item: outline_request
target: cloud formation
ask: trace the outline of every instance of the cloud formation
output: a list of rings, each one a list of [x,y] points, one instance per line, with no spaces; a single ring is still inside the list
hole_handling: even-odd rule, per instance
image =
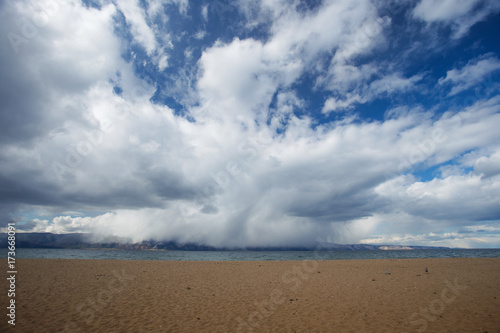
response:
[[[482,21],[488,16],[500,10],[500,4],[495,2],[480,0],[465,1],[455,0],[444,0],[439,2],[435,2],[431,0],[423,0],[418,3],[413,12],[414,16],[429,23],[449,25],[453,31],[452,38],[462,38],[469,30],[473,26],[477,23]]]
[[[0,33],[5,36],[0,49],[1,83],[0,216],[2,224],[15,219],[20,230],[42,232],[92,232],[99,236],[114,235],[139,240],[154,238],[219,246],[313,246],[318,240],[349,243],[365,242],[474,247],[499,247],[500,149],[500,97],[498,93],[498,56],[488,42],[497,38],[484,32],[485,41],[466,38],[477,22],[494,22],[499,8],[483,2],[446,1],[435,8],[429,2],[388,4],[368,0],[303,2],[257,1],[195,3],[186,1],[27,1],[8,1],[0,7]],[[457,42],[446,44],[445,56],[433,46],[451,37]],[[455,50],[472,49],[460,57]],[[443,33],[441,23],[451,28]]]
[[[491,86],[496,83],[492,79],[493,74],[500,69],[500,60],[494,56],[486,54],[476,59],[471,60],[462,68],[458,69],[454,69],[447,71],[446,76],[439,79],[439,84],[445,84],[452,83],[453,85],[449,95],[455,95],[474,86],[480,85],[483,81],[485,85]]]

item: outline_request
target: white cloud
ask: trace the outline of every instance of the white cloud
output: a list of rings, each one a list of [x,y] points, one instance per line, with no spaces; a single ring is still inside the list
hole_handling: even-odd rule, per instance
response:
[[[453,85],[449,95],[452,96],[477,85],[483,82],[486,78],[487,82],[483,84],[491,86],[495,84],[491,80],[491,75],[500,69],[500,60],[493,55],[487,54],[475,59],[471,60],[463,67],[459,69],[456,68],[448,71],[445,77],[440,78],[438,82],[440,85],[451,84]]]
[[[152,17],[161,16],[163,20],[164,19],[168,19],[167,17],[163,15],[164,13],[164,4],[167,2],[160,0],[147,0],[147,7],[146,12],[147,10],[147,16]]]
[[[167,55],[162,55],[160,58],[159,62],[158,60],[158,67],[159,71],[163,71],[164,69],[168,67],[168,57]]]
[[[438,2],[430,0],[422,0],[415,8],[413,14],[417,17],[430,22],[439,21],[450,21],[471,12],[472,9],[480,0],[443,0]]]
[[[272,28],[273,36],[266,47],[271,56],[274,54],[279,57],[283,57],[282,53],[285,52],[298,55],[302,53],[302,58],[309,62],[321,52],[330,51],[340,47],[344,48],[352,45],[358,32],[363,30],[363,25],[371,19],[376,19],[376,10],[370,2],[362,0],[355,1],[342,1],[325,3],[320,10],[314,12],[303,17],[301,13],[288,10],[280,13],[279,18],[274,21]],[[332,20],[331,17],[343,17],[343,20]]]
[[[300,63],[290,62],[270,58],[264,44],[252,39],[241,40],[236,38],[230,44],[217,43],[211,48],[204,51],[199,61],[201,75],[197,83],[202,98],[211,103],[216,103],[218,112],[211,116],[221,117],[225,114],[232,118],[237,114],[242,118],[249,117],[253,119],[255,114],[264,121],[266,114],[265,110],[270,102],[274,92],[280,84],[289,84],[299,75],[301,68]],[[251,121],[248,118],[244,121]]]
[[[110,79],[125,65],[120,55],[120,41],[113,33],[112,19],[116,11],[113,5],[104,6],[101,10],[82,8],[80,2],[67,2],[51,10],[51,15],[45,24],[38,26],[36,32],[25,44],[19,45],[18,52],[11,48],[6,38],[0,52],[3,78],[0,82],[0,89],[7,95],[2,100],[2,107],[5,111],[16,110],[17,117],[3,118],[3,124],[7,129],[0,134],[27,141],[37,137],[60,132],[72,121],[87,127],[93,119],[81,112],[81,100],[76,104],[72,97],[91,88],[97,81]],[[20,17],[29,18],[34,16],[31,6],[13,6],[9,3],[3,7],[2,31],[12,31],[22,36],[22,31],[14,22]],[[48,8],[48,3],[39,3],[42,8]]]
[[[493,223],[488,225],[484,224],[480,225],[468,226],[465,227],[466,230],[473,232],[486,232],[484,231],[491,232],[500,232],[500,223],[496,222],[498,223]]]
[[[486,177],[498,177],[500,174],[500,147],[497,147],[494,153],[489,156],[481,156],[475,161],[474,166],[474,171]]]
[[[322,111],[323,113],[327,113],[333,111],[340,111],[351,108],[358,103],[362,103],[366,102],[366,99],[357,94],[350,94],[343,100],[332,97],[328,98],[325,102]]]
[[[414,9],[413,13],[414,17],[421,19],[429,23],[442,23],[451,25],[454,31],[453,38],[459,38],[467,34],[470,28],[477,23],[485,19],[487,16],[500,11],[500,4],[495,1],[469,0],[443,0],[438,2],[431,0],[422,0]]]
[[[154,31],[150,27],[146,21],[146,14],[141,6],[139,6],[138,0],[121,0],[116,3],[117,7],[121,10],[125,17],[127,21],[131,26],[131,31],[133,35],[136,42],[142,45],[148,54],[148,55],[152,55],[157,48],[157,44]]]
[[[288,244],[313,245],[319,235],[332,240],[343,240],[355,242],[368,236],[367,226],[382,228],[386,221],[383,217],[370,218],[376,212],[402,208],[406,213],[403,220],[427,221],[426,229],[446,226],[453,217],[463,219],[463,225],[472,219],[490,218],[482,212],[494,212],[499,205],[493,198],[500,197],[498,180],[489,180],[473,175],[458,176],[424,183],[401,177],[384,181],[386,173],[397,173],[400,160],[418,142],[432,137],[433,129],[438,126],[446,130],[443,141],[436,142],[435,152],[453,149],[453,156],[470,148],[466,142],[476,137],[477,143],[498,136],[496,129],[485,124],[496,123],[494,113],[486,113],[477,106],[459,123],[443,119],[431,124],[411,113],[382,123],[339,123],[334,127],[320,126],[313,130],[308,121],[298,119],[289,111],[302,103],[290,91],[278,96],[276,117],[291,117],[284,136],[272,138],[270,133],[249,127],[245,133],[236,126],[228,126],[231,118],[217,119],[200,114],[198,123],[189,123],[140,103],[135,105],[139,118],[132,114],[122,120],[87,161],[78,168],[73,188],[66,189],[63,195],[70,196],[75,194],[103,197],[116,196],[120,193],[140,193],[147,205],[155,204],[162,207],[133,210],[115,209],[112,213],[93,220],[92,226],[102,234],[131,237],[135,239],[168,237],[183,242],[201,242],[212,245],[283,245]],[[162,178],[164,182],[172,178],[171,170],[183,170],[174,176],[182,182],[162,185],[173,190],[183,183],[196,185],[198,201],[171,199],[153,186]],[[114,152],[128,152],[128,166],[121,166],[120,176],[115,174],[115,167],[97,171],[93,165],[122,165]],[[79,220],[74,223],[57,223],[58,228],[79,226]],[[459,148],[455,146],[454,134],[465,137]],[[435,153],[424,157],[432,162]],[[164,161],[169,161],[169,168],[165,171]],[[409,225],[403,223],[400,228],[408,230]],[[105,100],[96,104],[109,100],[111,96],[102,95]],[[132,141],[128,140],[131,132],[135,133]],[[151,142],[163,138],[164,142]]]
[[[460,221],[490,220],[495,218],[499,212],[498,207],[500,202],[497,198],[500,193],[500,181],[492,179],[483,179],[479,176],[469,175],[453,175],[442,179],[434,179],[428,182],[414,182],[397,178],[380,185],[377,189],[377,193],[388,198],[395,203],[402,209],[412,215],[419,216],[432,220],[454,220],[456,224]]]
[[[323,107],[322,112],[327,113],[333,111],[340,111],[353,108],[357,104],[361,104],[366,103],[375,99],[396,93],[405,92],[414,89],[416,83],[422,79],[422,75],[415,75],[409,78],[404,78],[401,73],[392,73],[375,80],[368,84],[361,81],[369,76],[367,74],[362,78],[356,78],[355,76],[348,79],[344,79],[340,76],[335,76],[335,86],[345,87],[350,85],[344,85],[340,84],[351,81],[354,82],[358,82],[359,86],[353,89],[353,92],[342,92],[342,98],[331,97],[326,100]]]
[[[379,72],[378,68],[372,64],[365,64],[358,66],[351,65],[346,63],[339,63],[335,61],[332,61],[328,73],[328,75],[320,79],[318,83],[327,86],[330,90],[346,94],[354,90],[359,86],[369,82],[371,78]]]
[[[199,40],[203,39],[206,35],[206,31],[202,30],[201,30],[197,32],[194,36],[195,39],[199,39]]]
[[[153,22],[158,21],[165,23],[170,19],[166,13],[165,5],[168,3],[156,0],[148,0],[145,9],[140,5],[139,0],[126,0],[124,1],[116,1],[116,5],[125,17],[127,22],[130,26],[130,31],[133,37],[133,41],[143,47],[152,62],[156,64],[159,70],[162,71],[168,67],[168,58],[169,60],[168,50],[173,48],[170,34]],[[181,12],[185,12],[184,2],[176,2],[180,7]]]
[[[430,232],[431,233],[414,235],[410,234],[400,234],[384,235],[363,239],[359,242],[367,244],[393,244],[433,246],[438,246],[456,248],[477,248],[492,247],[491,244],[497,244],[500,240],[500,236],[494,235],[477,235],[454,233],[441,233],[437,234]]]
[[[189,0],[172,0],[172,2],[176,4],[178,6],[180,14],[186,15],[189,7]]]
[[[201,14],[204,20],[207,21],[208,21],[208,7],[209,5],[207,4],[202,6]]]
[[[343,61],[357,54],[367,51],[375,45],[381,34],[380,23],[372,24],[377,19],[375,7],[367,1],[344,1],[324,4],[320,10],[304,14],[291,9],[282,2],[263,2],[256,13],[269,13],[264,17],[272,18],[271,37],[264,43],[252,39],[242,40],[236,39],[228,44],[219,43],[204,52],[200,60],[201,74],[198,86],[205,95],[218,99],[242,101],[241,103],[232,107],[240,109],[250,105],[250,109],[256,107],[256,101],[265,102],[257,104],[267,104],[272,94],[279,85],[288,85],[298,78],[304,69],[323,52],[336,51]],[[351,49],[359,34],[370,35],[370,43]],[[365,78],[370,76],[374,69],[366,65],[358,76]],[[247,15],[255,15],[255,8],[248,4],[242,6]],[[344,20],[332,20],[331,17],[344,17]],[[349,72],[358,71],[353,66]],[[343,70],[347,72],[347,66],[343,64]],[[240,73],[237,77],[232,74],[236,72]],[[376,26],[377,32],[372,31]]]
[[[414,88],[415,83],[422,79],[422,75],[416,75],[409,78],[405,78],[399,73],[393,73],[383,77],[370,83],[369,94],[376,96],[386,93],[387,94],[391,94],[395,92],[404,92]]]

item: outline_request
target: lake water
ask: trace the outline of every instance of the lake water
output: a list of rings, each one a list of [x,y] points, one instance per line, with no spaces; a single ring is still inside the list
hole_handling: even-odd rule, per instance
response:
[[[160,260],[183,261],[255,261],[298,260],[341,260],[364,259],[395,259],[418,258],[452,258],[456,257],[471,258],[481,258],[500,257],[500,249],[437,249],[415,250],[384,250],[369,251],[365,250],[353,251],[169,251],[125,250],[76,249],[30,249],[18,248],[16,252],[16,258],[74,259],[103,259],[126,260]],[[7,258],[7,250],[3,248],[0,252],[0,258]]]

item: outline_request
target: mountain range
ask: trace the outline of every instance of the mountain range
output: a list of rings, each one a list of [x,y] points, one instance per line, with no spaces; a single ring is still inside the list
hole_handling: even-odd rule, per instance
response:
[[[115,237],[98,238],[94,235],[86,233],[52,234],[54,233],[16,233],[16,248],[20,248],[75,249],[122,249],[145,250],[170,250],[203,251],[240,250],[269,251],[286,251],[333,250],[345,251],[362,250],[407,250],[430,249],[446,249],[446,247],[413,246],[395,245],[348,244],[339,244],[335,243],[319,242],[316,247],[291,246],[287,247],[258,247],[236,248],[222,248],[192,243],[181,243],[170,241],[163,241],[151,240],[133,243],[131,239]],[[7,234],[0,234],[0,248],[7,248]]]

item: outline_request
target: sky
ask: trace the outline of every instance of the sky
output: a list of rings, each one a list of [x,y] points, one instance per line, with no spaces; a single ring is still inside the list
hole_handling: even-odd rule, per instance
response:
[[[248,0],[232,1],[156,0],[4,0],[0,4],[0,228],[14,220],[18,232],[93,233],[97,239],[118,235],[135,242],[151,239],[225,247],[286,246],[314,246],[319,242],[416,245],[479,248],[500,248],[500,2],[477,0],[407,1],[355,0],[316,1]]]

